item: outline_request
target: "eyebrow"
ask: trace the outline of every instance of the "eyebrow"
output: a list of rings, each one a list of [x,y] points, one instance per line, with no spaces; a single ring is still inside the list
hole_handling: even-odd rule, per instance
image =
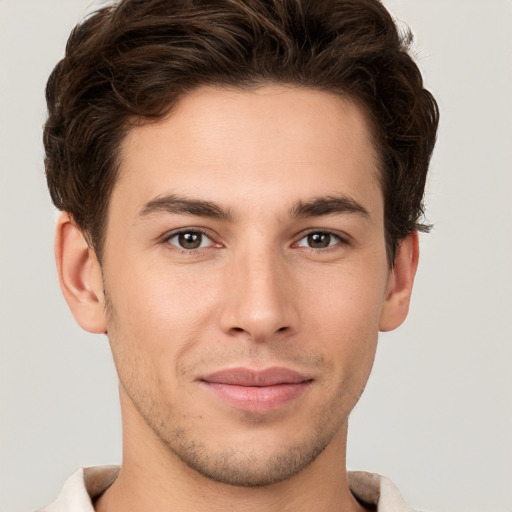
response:
[[[299,201],[293,206],[290,212],[292,217],[298,218],[320,216],[335,214],[356,214],[369,219],[370,215],[367,209],[360,203],[348,196],[342,195],[338,196],[330,196],[323,198],[318,198],[307,202]]]
[[[175,214],[185,214],[222,220],[232,221],[234,217],[230,211],[222,208],[217,204],[213,202],[197,199],[191,199],[173,194],[157,197],[147,202],[138,214],[139,218],[147,217],[161,212]],[[357,201],[345,195],[316,198],[306,202],[300,200],[295,203],[290,210],[291,217],[300,218],[338,214],[356,214],[366,218],[370,218],[368,210]]]
[[[161,196],[155,198],[146,203],[137,216],[143,218],[161,212],[175,214],[186,214],[223,220],[232,220],[232,215],[229,210],[225,210],[218,205],[209,201],[194,199],[190,199],[172,194],[171,195]]]

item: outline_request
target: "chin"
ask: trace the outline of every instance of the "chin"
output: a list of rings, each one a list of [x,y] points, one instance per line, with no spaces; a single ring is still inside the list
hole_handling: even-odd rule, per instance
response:
[[[183,439],[183,432],[176,437],[182,438],[176,447],[176,438],[170,443],[165,443],[172,454],[177,457],[191,469],[210,480],[228,485],[242,487],[259,487],[272,485],[290,479],[312,463],[329,443],[325,440],[316,438],[312,442],[286,446],[282,443],[272,453],[268,453],[268,446],[264,449],[259,449],[254,446],[246,447],[230,447],[223,450],[213,451],[203,444]]]

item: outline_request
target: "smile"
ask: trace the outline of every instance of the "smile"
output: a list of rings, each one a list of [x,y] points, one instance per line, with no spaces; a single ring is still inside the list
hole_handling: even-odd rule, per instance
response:
[[[311,377],[303,375],[291,369],[275,367],[262,370],[253,370],[245,368],[232,368],[213,373],[199,379],[206,389],[218,398],[239,409],[252,412],[265,412],[277,409],[295,400],[307,390],[313,381]]]

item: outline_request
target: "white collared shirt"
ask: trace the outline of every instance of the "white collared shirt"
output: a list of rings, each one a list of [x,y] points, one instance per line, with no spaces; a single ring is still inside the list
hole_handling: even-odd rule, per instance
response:
[[[100,496],[117,478],[119,471],[119,466],[100,466],[88,468],[80,468],[68,478],[56,500],[38,512],[95,512],[92,503],[94,499]],[[404,502],[398,490],[388,478],[377,474],[357,471],[348,473],[349,488],[354,496],[364,503],[376,507],[377,512],[414,512]]]

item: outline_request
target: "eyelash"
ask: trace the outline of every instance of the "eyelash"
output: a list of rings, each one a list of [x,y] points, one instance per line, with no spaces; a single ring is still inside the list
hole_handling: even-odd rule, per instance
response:
[[[348,246],[349,242],[348,238],[343,236],[339,233],[328,230],[314,230],[314,229],[302,234],[300,238],[292,245],[319,252],[323,252],[333,250],[337,247],[342,246]],[[333,238],[337,240],[334,244],[330,244],[326,247],[314,247],[297,245],[302,241],[313,235],[321,235],[330,237],[330,243]]]
[[[167,244],[171,245],[181,252],[190,254],[199,252],[213,246],[222,247],[222,244],[216,243],[212,236],[205,230],[200,228],[182,228],[166,235],[162,241]],[[327,230],[313,230],[302,234],[292,245],[292,247],[298,247],[318,253],[334,250],[338,247],[349,246],[350,242],[347,236],[343,236],[339,233]],[[181,235],[200,235],[200,247],[191,247],[187,248],[171,242],[175,238]],[[329,243],[326,247],[311,247],[307,245],[298,245],[304,240],[314,235],[330,236]],[[207,246],[201,247],[204,242],[204,238],[207,238],[210,242]],[[335,243],[331,244],[332,238],[336,239]]]
[[[173,245],[176,249],[186,253],[196,252],[207,248],[214,245],[221,246],[221,244],[216,244],[212,237],[204,230],[199,228],[183,228],[168,234],[164,237],[163,242]],[[210,244],[205,247],[189,248],[181,247],[177,244],[173,244],[171,240],[180,236],[181,235],[190,235],[188,234],[196,235],[200,235],[202,238],[200,244],[202,245],[204,238],[210,239]]]

